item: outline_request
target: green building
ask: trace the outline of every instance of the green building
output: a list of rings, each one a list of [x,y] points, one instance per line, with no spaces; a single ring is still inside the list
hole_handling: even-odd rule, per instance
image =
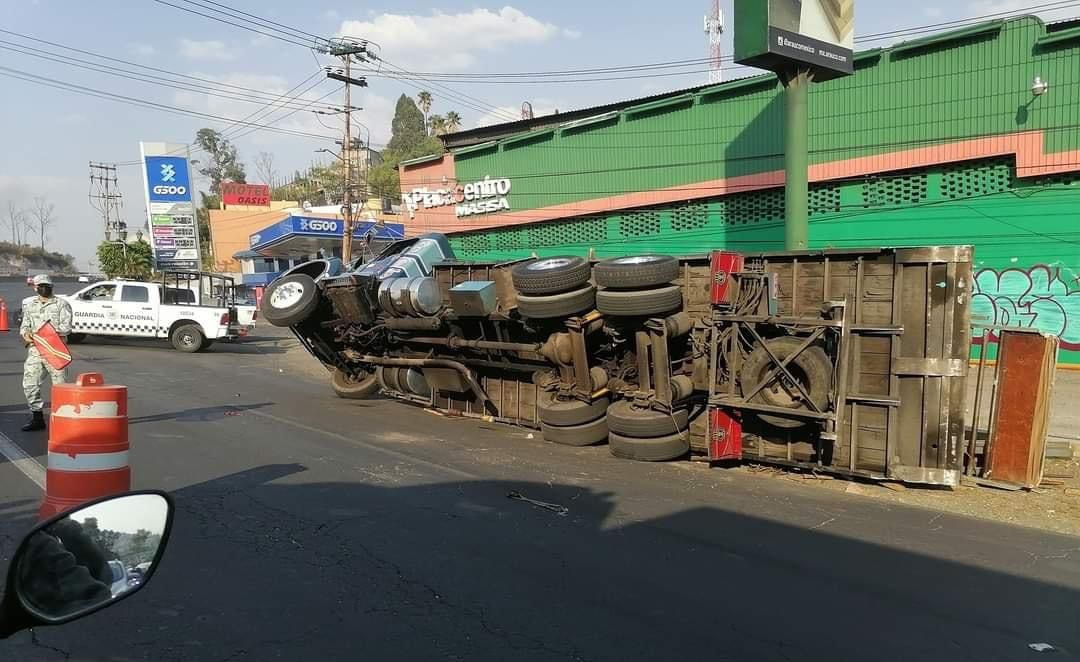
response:
[[[1061,336],[1063,362],[1080,364],[1080,19],[1047,25],[1033,16],[986,23],[856,55],[855,75],[814,85],[810,97],[810,240],[812,248],[973,243],[976,248],[976,276],[972,288],[974,318],[1006,325],[1035,327]],[[411,232],[444,231],[461,259],[503,259],[594,251],[599,257],[648,252],[698,254],[715,249],[754,251],[783,249],[783,91],[770,74],[628,102],[447,135],[448,154],[402,165],[402,186]]]

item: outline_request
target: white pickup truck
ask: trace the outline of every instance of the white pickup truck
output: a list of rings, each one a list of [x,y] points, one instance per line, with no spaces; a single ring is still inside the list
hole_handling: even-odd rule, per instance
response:
[[[81,343],[87,335],[140,338],[169,339],[175,349],[184,352],[196,352],[207,348],[217,340],[230,340],[246,334],[254,324],[255,310],[253,306],[238,307],[223,297],[200,297],[195,290],[171,284],[121,280],[110,280],[96,283],[64,298],[70,302],[73,312],[73,327],[68,339],[70,343]]]

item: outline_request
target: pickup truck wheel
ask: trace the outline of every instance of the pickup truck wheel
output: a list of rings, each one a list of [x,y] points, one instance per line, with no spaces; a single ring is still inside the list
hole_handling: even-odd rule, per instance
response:
[[[610,433],[609,438],[609,446],[611,454],[617,458],[655,462],[673,460],[686,455],[690,449],[688,435],[686,431],[662,437],[646,438],[636,438]]]
[[[302,273],[296,273],[276,280],[267,288],[262,301],[262,314],[271,324],[281,327],[293,326],[306,320],[316,309],[319,299],[318,289],[311,277]]]
[[[553,393],[542,391],[539,395],[537,405],[540,422],[553,426],[566,426],[579,425],[593,421],[604,416],[608,408],[609,398],[605,397],[598,398],[591,403],[587,403],[576,399],[559,400]]]
[[[331,385],[336,395],[341,398],[348,399],[365,399],[377,393],[380,387],[376,374],[364,372],[359,375],[353,375],[345,372],[335,367],[331,374]]]
[[[623,291],[606,289],[598,291],[596,295],[596,304],[597,310],[608,315],[617,316],[649,316],[674,312],[681,307],[683,301],[682,292],[679,286],[673,285],[648,289]]]
[[[67,344],[80,344],[84,342],[86,338],[86,334],[82,333],[70,333],[67,337]]]
[[[546,319],[570,316],[590,310],[594,307],[596,296],[595,288],[590,284],[578,290],[552,295],[521,295],[517,296],[518,312],[525,317],[536,319]]]
[[[545,440],[564,445],[581,447],[596,444],[607,440],[608,434],[606,419],[602,417],[594,421],[580,425],[568,426],[554,426],[542,422],[541,427],[543,436]]]
[[[680,265],[676,258],[665,255],[650,254],[609,259],[598,262],[593,269],[597,285],[617,289],[631,289],[658,286],[669,283],[679,277]]]
[[[740,373],[740,391],[744,392],[766,379],[770,380],[750,401],[773,406],[805,410],[809,408],[794,385],[785,385],[786,378],[775,366],[764,347],[758,345],[747,358]],[[811,345],[787,365],[788,369],[804,388],[817,408],[823,411],[827,408],[832,382],[832,364],[821,346]],[[781,337],[765,341],[774,354],[782,361],[795,351],[803,343],[801,339],[794,337]],[[762,420],[780,428],[798,428],[810,423],[809,419],[760,413],[756,415]]]
[[[192,353],[200,351],[203,347],[206,339],[204,335],[197,325],[190,324],[185,324],[174,329],[170,337],[173,347],[179,351],[187,353]]]
[[[591,275],[591,265],[583,258],[576,256],[561,256],[559,257],[543,258],[515,265],[511,270],[513,283],[518,292],[528,295],[539,295],[559,293],[578,288],[587,282]]]
[[[688,425],[688,410],[684,408],[677,409],[670,413],[634,407],[629,400],[620,400],[610,406],[607,413],[609,428],[613,433],[636,438],[654,438],[676,434],[687,429]]]

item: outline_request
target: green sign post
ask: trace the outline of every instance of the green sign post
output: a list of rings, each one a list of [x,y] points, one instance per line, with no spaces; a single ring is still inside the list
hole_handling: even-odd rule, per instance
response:
[[[808,91],[810,83],[853,74],[854,0],[735,0],[735,62],[776,72],[785,87],[785,245],[788,250],[802,250],[808,247]]]

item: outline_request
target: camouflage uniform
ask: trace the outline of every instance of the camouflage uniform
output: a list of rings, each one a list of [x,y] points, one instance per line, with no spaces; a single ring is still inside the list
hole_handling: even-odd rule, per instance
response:
[[[20,334],[24,335],[35,332],[47,322],[51,322],[57,333],[64,337],[71,333],[72,323],[72,309],[67,301],[54,296],[47,299],[35,297],[24,306]],[[41,391],[41,386],[47,371],[53,384],[66,382],[66,370],[56,370],[41,357],[36,347],[31,344],[28,349],[27,359],[24,364],[23,381],[24,394],[32,412],[40,412],[44,405]]]

